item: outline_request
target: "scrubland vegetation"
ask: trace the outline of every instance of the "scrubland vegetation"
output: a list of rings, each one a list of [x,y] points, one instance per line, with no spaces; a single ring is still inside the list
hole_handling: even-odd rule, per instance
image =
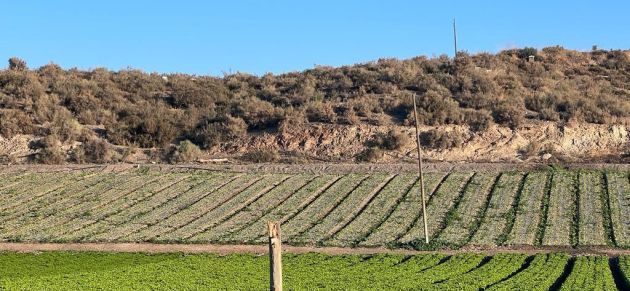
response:
[[[456,59],[418,57],[406,60],[384,59],[373,62],[336,68],[320,66],[300,72],[260,76],[238,73],[220,77],[150,73],[129,69],[115,72],[100,68],[91,70],[65,69],[52,63],[38,68],[28,68],[26,62],[17,58],[10,59],[8,68],[0,71],[0,135],[8,139],[21,133],[43,138],[31,146],[40,152],[32,159],[45,163],[59,163],[64,161],[101,163],[116,160],[123,160],[137,148],[154,148],[155,158],[173,162],[189,161],[198,147],[203,150],[261,131],[274,132],[291,131],[311,122],[344,125],[362,124],[383,125],[391,124],[408,125],[413,121],[411,111],[411,96],[417,94],[420,122],[429,125],[458,124],[469,126],[472,133],[483,131],[493,124],[514,129],[531,120],[545,120],[557,122],[581,122],[603,124],[626,124],[630,113],[630,53],[626,51],[605,51],[579,52],[549,46],[539,51],[531,48],[506,50],[495,54],[482,53],[471,55],[462,52]],[[452,147],[462,143],[462,137],[453,133],[429,132],[424,137],[425,144],[432,147]],[[384,138],[362,157],[370,161],[381,149],[390,150],[405,140],[397,140]],[[254,161],[267,161],[277,159],[274,154],[259,152],[247,157]],[[113,151],[112,145],[126,146],[126,150]],[[72,145],[70,150],[60,150],[60,145]]]

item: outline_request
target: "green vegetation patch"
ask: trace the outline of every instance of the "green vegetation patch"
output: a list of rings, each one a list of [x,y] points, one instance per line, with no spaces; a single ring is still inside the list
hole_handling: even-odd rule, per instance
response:
[[[602,287],[606,290],[613,290],[617,287],[606,257],[577,257],[574,268],[568,268],[569,274],[562,274],[569,261],[569,257],[561,254],[541,254],[529,257],[522,254],[500,254],[489,257],[482,254],[463,254],[452,256],[433,254],[409,256],[397,254],[359,255],[330,255],[310,253],[306,254],[284,254],[283,261],[284,289],[291,290],[472,290],[486,289],[501,290],[526,289],[546,290],[554,284],[563,284],[561,289]],[[244,254],[221,255],[209,254],[185,254],[179,253],[161,254],[73,252],[14,253],[0,253],[0,289],[6,290],[268,290],[268,259],[266,255]],[[620,258],[621,276],[627,275],[627,257]],[[626,278],[616,278],[619,283]]]

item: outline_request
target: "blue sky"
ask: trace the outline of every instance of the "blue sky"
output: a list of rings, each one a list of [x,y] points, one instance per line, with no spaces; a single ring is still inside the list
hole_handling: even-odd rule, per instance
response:
[[[511,47],[561,45],[570,49],[589,50],[594,43],[603,48],[630,49],[630,22],[627,17],[630,1],[363,1],[282,1],[278,0],[224,1],[147,1],[143,0],[77,1],[32,1],[3,1],[0,22],[0,60],[15,56],[25,59],[30,67],[38,67],[52,61],[66,68],[77,67],[84,69],[103,67],[115,70],[131,67],[150,72],[179,72],[206,75],[217,75],[238,71],[256,74],[289,72],[321,65],[337,66],[365,62],[383,57],[408,58],[419,55],[435,56],[445,53],[452,55],[452,19],[457,18],[460,49],[472,52],[494,52]]]

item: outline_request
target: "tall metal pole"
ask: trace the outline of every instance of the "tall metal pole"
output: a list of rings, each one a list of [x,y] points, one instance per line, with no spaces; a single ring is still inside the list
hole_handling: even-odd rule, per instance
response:
[[[415,127],[418,157],[418,170],[420,185],[420,189],[422,204],[422,213],[424,228],[425,241],[428,245],[429,242],[428,229],[426,208],[425,201],[425,191],[423,175],[422,157],[420,143],[419,130],[419,126],[417,112],[416,98],[416,94],[414,92],[413,97],[414,114],[415,122]]]
[[[455,55],[454,53],[454,58],[456,58],[458,53],[457,44],[457,39],[456,26],[456,22],[454,17],[453,22],[453,26],[454,44],[454,49]]]

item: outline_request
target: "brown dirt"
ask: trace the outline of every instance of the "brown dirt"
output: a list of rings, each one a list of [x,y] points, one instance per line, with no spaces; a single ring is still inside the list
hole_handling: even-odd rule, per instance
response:
[[[0,135],[0,155],[3,155],[19,157],[27,156],[35,152],[29,149],[29,142],[35,138],[33,136],[25,135],[17,135],[11,138],[6,138]]]
[[[555,122],[531,121],[516,130],[493,125],[483,133],[473,134],[466,125],[421,126],[421,132],[436,129],[442,131],[459,133],[465,140],[461,146],[449,149],[425,149],[423,155],[426,160],[436,162],[543,163],[563,161],[576,163],[591,162],[620,162],[620,157],[625,156],[630,148],[630,126],[577,123],[560,124]],[[410,126],[392,125],[377,126],[364,124],[358,125],[338,125],[313,123],[288,131],[276,131],[253,133],[244,138],[231,141],[209,150],[198,160],[210,164],[238,161],[240,156],[249,151],[260,149],[269,149],[279,151],[286,160],[302,164],[321,163],[354,163],[358,154],[367,148],[368,142],[378,135],[386,133],[393,129],[408,136],[410,141],[399,150],[389,151],[378,161],[382,163],[413,163],[416,157],[414,127]],[[0,136],[0,157],[6,157],[2,163],[25,163],[36,151],[28,148],[29,143],[38,138],[25,135],[19,135],[9,139]],[[150,149],[143,149],[124,161],[132,163],[148,163]],[[121,152],[125,149],[121,146],[115,146]]]
[[[494,125],[484,132],[475,135],[465,126],[454,125],[432,126],[421,126],[421,132],[436,129],[443,131],[457,132],[466,139],[462,146],[450,149],[438,150],[427,149],[424,154],[425,159],[433,161],[465,162],[506,162],[513,163],[551,161],[558,160],[573,162],[594,161],[603,161],[620,154],[627,150],[630,134],[630,128],[623,125],[604,125],[580,123],[559,124],[555,122],[531,121],[517,130]],[[366,148],[366,143],[378,134],[382,134],[394,129],[408,136],[410,142],[401,149],[389,152],[381,161],[386,162],[412,161],[416,158],[414,130],[412,126],[389,125],[385,126],[363,125],[347,125],[311,124],[299,129],[286,132],[271,132],[252,135],[244,139],[231,142],[210,151],[211,156],[235,156],[254,149],[274,149],[279,151],[296,153],[314,160],[333,162],[338,161],[353,161],[358,154]],[[537,148],[535,152],[529,155],[523,155],[522,151],[530,146]]]
[[[162,253],[180,252],[185,253],[212,253],[216,254],[249,253],[263,254],[268,252],[268,247],[264,245],[226,245],[204,244],[162,244],[140,243],[11,243],[5,242],[0,244],[0,251],[21,252],[66,251],[123,252]],[[572,255],[602,255],[609,256],[630,255],[630,250],[614,249],[606,247],[588,247],[582,248],[560,247],[509,247],[487,248],[466,248],[458,250],[424,251],[418,251],[402,249],[370,248],[350,248],[328,247],[296,246],[283,246],[283,252],[295,254],[310,253],[320,253],[332,255],[352,254],[359,255],[366,255],[379,253],[412,255],[421,254],[431,254],[436,253],[450,255],[461,253],[480,253],[491,255],[502,253],[521,253],[532,255],[541,253],[562,252]]]
[[[326,173],[367,173],[378,172],[393,173],[416,172],[418,166],[414,163],[383,163],[373,164],[327,163],[293,164],[262,163],[264,164],[229,164],[219,165],[185,164],[174,165],[164,164],[119,164],[99,165],[93,164],[75,165],[71,164],[65,165],[8,165],[0,166],[0,173],[7,172],[18,172],[22,171],[33,172],[70,171],[96,171],[113,172],[124,171],[135,168],[146,167],[159,171],[205,170],[210,171],[221,171],[245,173],[252,173],[261,172],[284,173],[288,174],[301,173],[319,174]],[[463,172],[480,171],[524,171],[540,169],[546,169],[551,164],[534,162],[520,163],[500,163],[434,162],[426,163],[422,164],[425,172],[442,172],[459,171]],[[559,165],[568,169],[604,169],[626,171],[630,170],[630,164],[596,163],[560,163]]]

